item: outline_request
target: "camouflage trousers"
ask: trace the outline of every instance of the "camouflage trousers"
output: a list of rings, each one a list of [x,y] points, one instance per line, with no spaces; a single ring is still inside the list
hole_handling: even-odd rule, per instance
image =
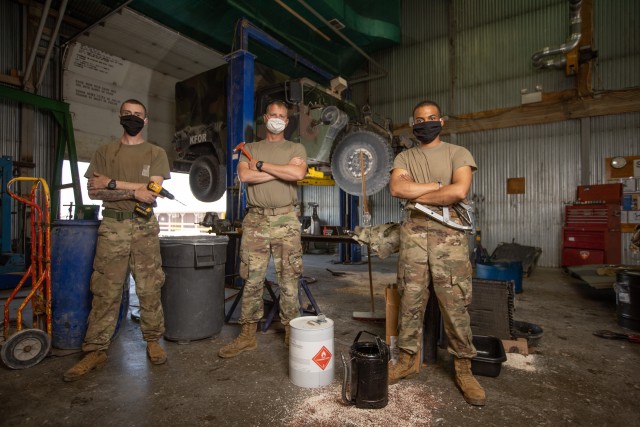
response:
[[[130,270],[135,281],[135,286],[140,305],[140,327],[145,341],[156,341],[164,334],[164,319],[161,301],[161,291],[165,277],[162,267],[159,238],[159,225],[154,215],[148,220],[138,218],[120,221],[104,217],[99,228],[96,252],[91,280],[91,289],[93,296],[92,307],[88,321],[88,327],[82,347],[83,351],[94,351],[107,349],[114,334],[119,314],[123,290],[123,285]]]
[[[468,243],[464,232],[453,229],[433,220],[418,217],[406,219],[401,225],[397,283],[401,297],[398,324],[398,346],[412,354],[416,353],[421,346],[424,313],[429,297],[428,285],[431,280],[437,298],[449,344],[448,351],[457,357],[470,358],[477,354],[472,342],[472,335],[467,307],[471,302],[472,294],[472,268],[469,260]]]
[[[263,301],[264,281],[271,256],[273,256],[274,264],[280,291],[280,316],[282,323],[286,325],[291,320],[299,316],[298,284],[302,269],[301,226],[295,212],[273,216],[263,215],[250,211],[243,220],[241,245],[240,250],[240,275],[245,281],[243,291],[240,324],[256,323],[264,316],[264,305]]]

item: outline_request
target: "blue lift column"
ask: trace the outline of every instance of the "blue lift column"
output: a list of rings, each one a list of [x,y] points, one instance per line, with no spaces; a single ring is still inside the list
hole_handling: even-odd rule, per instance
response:
[[[7,184],[13,177],[13,163],[11,157],[7,156],[0,156],[0,177],[1,211],[0,215],[1,225],[1,229],[2,233],[1,238],[0,253],[4,254],[11,252],[11,200],[12,200],[7,190]]]
[[[246,203],[244,196],[240,197],[229,190],[233,188],[235,178],[237,174],[237,165],[239,156],[234,156],[233,149],[241,142],[252,142],[254,137],[254,70],[255,56],[249,52],[249,39],[255,40],[261,44],[285,55],[329,81],[335,76],[317,66],[246,20],[242,19],[236,24],[234,44],[239,49],[230,54],[225,58],[229,64],[227,100],[227,215],[231,216],[230,220],[242,220]]]
[[[349,230],[354,230],[359,224],[359,205],[359,197],[351,195],[340,189],[339,204],[339,209],[341,213],[340,218],[340,225],[343,227],[348,227]],[[360,245],[353,243],[345,243],[339,245],[339,257],[341,263],[358,263],[362,261],[361,249]]]
[[[252,142],[254,137],[254,68],[255,56],[245,50],[239,50],[232,53],[225,58],[229,64],[229,69],[227,87],[227,172],[227,211],[230,222],[242,219],[246,204],[246,198],[241,193],[241,187],[238,185],[238,194],[232,191],[237,174],[239,155],[233,153],[233,149],[241,142]]]

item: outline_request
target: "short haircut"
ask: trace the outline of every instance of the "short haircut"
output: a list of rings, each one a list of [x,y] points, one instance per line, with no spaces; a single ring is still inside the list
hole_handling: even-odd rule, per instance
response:
[[[145,105],[141,102],[135,99],[128,99],[121,104],[120,111],[121,112],[124,105],[128,103],[131,104],[140,105],[144,109],[145,117],[147,116],[147,110]]]
[[[287,105],[284,101],[278,100],[272,100],[266,105],[265,110],[265,115],[268,111],[270,106],[275,105],[283,108],[288,110],[288,106]]]
[[[441,110],[439,106],[436,102],[428,100],[425,100],[420,102],[414,107],[412,116],[416,116],[415,115],[416,110],[422,107],[429,106],[435,106],[438,112],[438,116],[442,117],[442,115]]]

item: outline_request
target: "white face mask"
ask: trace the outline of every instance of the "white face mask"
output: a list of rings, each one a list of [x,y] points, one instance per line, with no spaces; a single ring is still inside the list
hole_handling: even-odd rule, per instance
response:
[[[286,124],[284,120],[277,118],[270,118],[267,122],[266,126],[269,131],[270,132],[274,134],[279,134],[283,132],[286,127]]]

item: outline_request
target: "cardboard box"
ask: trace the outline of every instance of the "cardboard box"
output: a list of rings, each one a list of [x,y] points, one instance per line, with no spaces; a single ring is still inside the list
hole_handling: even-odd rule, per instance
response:
[[[399,310],[400,298],[397,285],[388,285],[385,290],[386,312],[386,343],[389,345],[391,357],[395,364],[398,355],[397,340],[398,316]]]
[[[640,210],[640,193],[627,193],[623,195],[622,204],[622,210],[631,211],[636,210]]]
[[[627,178],[625,179],[621,179],[620,182],[622,183],[623,187],[623,192],[632,192],[636,191],[636,178]]]
[[[636,211],[627,211],[627,223],[636,224],[640,223],[640,210]]]
[[[506,353],[516,353],[521,354],[525,356],[529,354],[527,340],[524,338],[518,338],[514,340],[502,340],[503,347]]]
[[[393,285],[387,285],[385,291],[386,313],[386,340],[387,344],[391,344],[390,337],[397,337],[397,328],[398,322],[397,320],[399,311],[400,297],[396,284]]]

